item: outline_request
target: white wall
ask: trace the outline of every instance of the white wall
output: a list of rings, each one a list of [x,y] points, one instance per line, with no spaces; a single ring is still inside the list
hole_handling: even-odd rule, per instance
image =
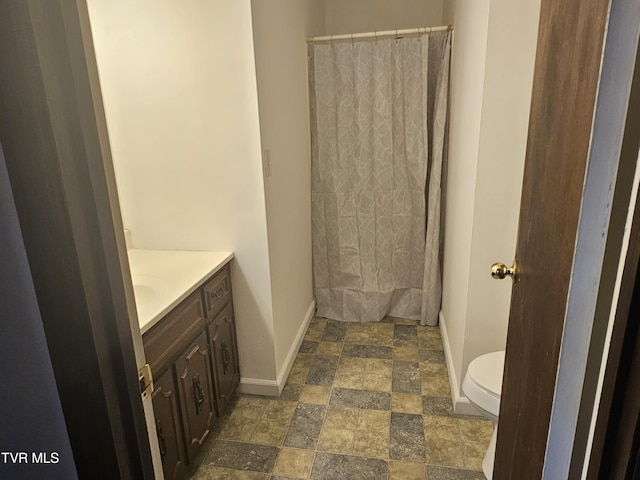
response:
[[[443,24],[453,24],[455,20],[455,16],[456,0],[443,0],[442,13],[442,18]]]
[[[455,27],[452,63],[452,96],[443,289],[442,327],[447,339],[446,348],[454,398],[459,407],[465,403],[460,386],[469,363],[479,355],[505,348],[511,288],[511,281],[495,282],[489,274],[491,264],[498,261],[510,264],[514,259],[518,221],[540,3],[536,1],[485,0],[481,2],[468,0],[456,0]]]
[[[264,191],[261,163],[259,125],[250,0],[195,0],[178,3],[169,0],[109,1],[89,0],[89,9],[124,222],[132,232],[134,247],[152,249],[232,250],[236,255],[232,272],[242,378],[275,381],[276,375],[271,288]]]
[[[505,349],[512,283],[509,279],[498,283],[490,277],[490,265],[499,261],[512,265],[515,255],[530,106],[540,6],[540,0],[491,0],[484,85],[475,197],[470,273],[466,341],[462,369],[463,373],[474,358],[487,352]]]
[[[264,179],[266,199],[274,320],[276,366],[279,376],[285,378],[315,307],[313,290],[311,260],[310,131],[309,123],[306,37],[324,34],[324,0],[305,1],[295,0],[254,0],[252,4],[262,143],[263,150],[269,150],[271,174]]]
[[[452,50],[450,89],[450,121],[445,223],[445,235],[443,277],[443,292],[441,314],[441,324],[454,396],[459,395],[464,347],[469,283],[469,268],[471,257],[472,234],[480,128],[485,71],[486,41],[488,30],[489,0],[457,0]]]
[[[443,0],[326,0],[326,26],[328,35],[403,29],[442,25],[443,11]]]

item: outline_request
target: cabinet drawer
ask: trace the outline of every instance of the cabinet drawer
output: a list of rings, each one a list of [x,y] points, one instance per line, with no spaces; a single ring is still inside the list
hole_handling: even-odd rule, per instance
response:
[[[206,312],[206,317],[210,320],[214,318],[230,300],[231,296],[231,287],[229,270],[229,266],[227,265],[210,280],[204,284],[203,289]]]
[[[180,304],[149,331],[143,335],[143,341],[146,358],[154,374],[159,374],[184,348],[190,344],[193,340],[205,327],[205,320],[200,291],[196,291]]]

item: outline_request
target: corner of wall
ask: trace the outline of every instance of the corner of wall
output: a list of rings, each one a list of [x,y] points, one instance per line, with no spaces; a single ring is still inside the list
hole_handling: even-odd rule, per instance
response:
[[[298,352],[310,323],[314,316],[316,308],[316,302],[314,298],[311,303],[302,322],[301,322],[300,327],[283,363],[278,369],[277,374],[277,382],[281,391],[283,389]]]
[[[454,364],[452,353],[446,328],[446,323],[443,312],[440,310],[439,319],[439,324],[445,353],[445,357],[450,385],[452,397],[453,410],[455,414],[481,416],[479,411],[474,407],[460,389],[461,382],[458,377]]]

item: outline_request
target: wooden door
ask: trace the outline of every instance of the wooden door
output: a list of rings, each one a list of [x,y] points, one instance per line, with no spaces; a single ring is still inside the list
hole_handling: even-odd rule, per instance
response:
[[[542,4],[530,118],[516,257],[518,277],[513,286],[494,475],[494,479],[542,479],[557,374],[559,354],[565,323],[585,180],[585,175],[594,126],[594,117],[609,5],[609,0],[543,0]]]
[[[0,51],[4,52],[0,85],[0,137],[51,360],[73,454],[73,460],[80,478],[155,478],[148,432],[154,429],[153,423],[145,423],[145,406],[141,399],[137,368],[145,362],[140,335],[133,339],[130,317],[133,287],[125,288],[124,280],[128,274],[122,260],[126,256],[113,172],[92,47],[84,2],[48,1],[0,2]]]

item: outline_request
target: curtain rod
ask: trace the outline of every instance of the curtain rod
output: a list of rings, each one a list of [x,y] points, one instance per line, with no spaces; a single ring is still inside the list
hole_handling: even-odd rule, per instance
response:
[[[433,27],[424,27],[411,29],[393,30],[362,33],[347,34],[324,36],[308,37],[306,41],[309,43],[325,41],[344,40],[367,38],[375,38],[387,36],[392,36],[416,34],[426,34],[426,33],[442,31],[453,30],[453,25],[449,25]]]

